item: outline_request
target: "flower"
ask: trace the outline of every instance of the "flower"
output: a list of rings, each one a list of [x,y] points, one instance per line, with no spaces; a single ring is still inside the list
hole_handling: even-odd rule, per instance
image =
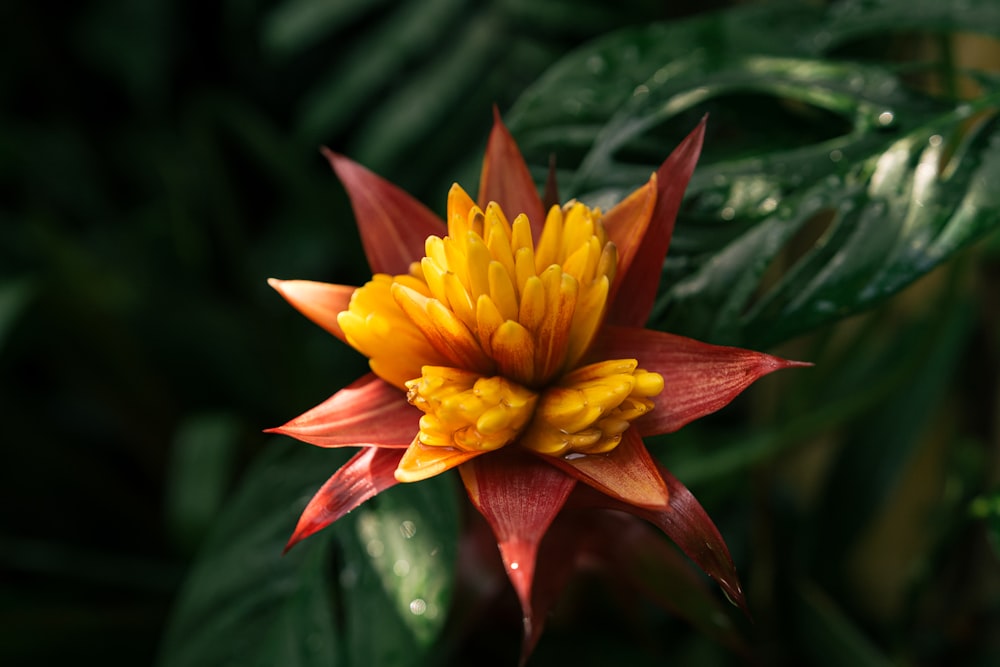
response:
[[[399,189],[343,156],[323,150],[349,194],[374,278],[360,288],[299,280],[270,282],[297,310],[368,357],[373,371],[275,431],[321,447],[357,447],[361,450],[332,476],[307,505],[290,540],[289,548],[385,489],[402,482],[416,482],[457,467],[471,502],[491,526],[507,573],[520,599],[526,623],[525,651],[530,651],[540,631],[540,603],[532,588],[540,542],[559,513],[568,505],[623,510],[659,526],[741,606],[743,597],[728,549],[711,520],[686,488],[650,456],[641,437],[675,431],[688,422],[720,409],[763,374],[801,364],[753,351],[712,345],[643,327],[653,305],[676,214],[702,145],[704,121],[684,140],[649,180],[605,214],[576,201],[545,209],[516,143],[495,113],[476,202],[456,184],[448,194],[446,223]]]

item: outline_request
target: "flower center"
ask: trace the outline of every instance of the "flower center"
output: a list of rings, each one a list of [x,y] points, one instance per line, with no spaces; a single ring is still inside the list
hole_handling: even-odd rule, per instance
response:
[[[598,211],[575,202],[550,209],[536,247],[529,221],[522,213],[511,224],[495,202],[481,210],[457,184],[448,198],[448,236],[427,238],[424,257],[406,276],[377,275],[354,293],[349,308],[337,317],[349,343],[368,357],[374,373],[406,391],[409,402],[424,412],[417,441],[425,446],[454,448],[467,452],[491,451],[519,439],[521,445],[549,455],[604,453],[614,448],[631,421],[653,408],[652,398],[663,389],[661,376],[638,369],[636,360],[615,360],[579,367],[602,322],[617,261],[616,247],[608,241]]]
[[[425,445],[455,447],[465,451],[490,451],[506,445],[519,435],[533,414],[538,395],[502,377],[483,377],[467,371],[444,367],[424,366],[422,377],[407,382],[409,402],[426,413],[420,420],[419,442]]]

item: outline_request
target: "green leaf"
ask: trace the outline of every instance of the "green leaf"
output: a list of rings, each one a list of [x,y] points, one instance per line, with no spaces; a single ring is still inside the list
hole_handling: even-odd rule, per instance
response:
[[[848,665],[859,667],[888,667],[894,663],[879,651],[828,594],[810,581],[799,582],[798,612],[794,616],[797,633],[801,639],[803,650],[809,658],[808,664],[820,666],[837,667]]]
[[[347,29],[351,21],[380,8],[388,0],[359,0],[332,2],[325,0],[291,0],[276,6],[265,19],[262,28],[262,37],[264,48],[279,57],[288,57],[313,45],[330,32]]]
[[[660,298],[656,312],[662,326],[715,340],[765,347],[883,301],[1000,224],[1000,193],[990,185],[1000,176],[1000,126],[996,121],[979,125],[956,147],[946,138],[959,136],[969,109],[957,109],[896,139],[887,149],[854,165],[852,172],[842,177],[833,175],[783,199],[776,212],[706,257],[698,257],[699,268],[675,282]],[[818,221],[825,228],[775,283],[765,283],[767,272],[796,235]]]
[[[822,17],[813,10],[798,11],[805,26],[793,40],[790,26],[780,21],[762,39],[746,27],[778,19],[774,7],[755,7],[618,32],[573,53],[553,68],[523,96],[507,120],[541,181],[552,153],[559,159],[564,194],[607,208],[645,180],[703,113],[710,112],[705,151],[690,185],[665,268],[666,287],[651,317],[657,327],[717,342],[764,347],[879,303],[1000,224],[1000,194],[990,186],[1000,175],[1000,136],[995,122],[981,122],[969,129],[973,117],[988,117],[1000,102],[998,89],[972,104],[949,105],[909,90],[893,67],[817,59],[814,39],[802,40]]]
[[[541,3],[519,0],[494,0],[472,4],[458,0],[405,0],[388,4],[381,0],[349,0],[333,3],[311,0],[287,0],[275,6],[264,27],[266,53],[286,66],[290,77],[312,70],[304,95],[293,101],[294,123],[301,146],[332,142],[334,147],[417,194],[430,178],[435,180],[433,192],[445,191],[457,174],[474,176],[475,168],[456,167],[457,160],[478,153],[488,130],[491,104],[506,108],[517,93],[571,46],[615,27],[662,18],[666,13],[661,3],[650,0],[623,0],[613,5],[594,0],[551,0]]]
[[[344,453],[290,443],[274,443],[259,459],[219,521],[185,585],[161,649],[161,666],[235,664],[295,666],[377,664],[422,665],[429,646],[442,628],[450,598],[455,561],[455,537],[458,528],[457,505],[453,487],[446,478],[392,489],[283,556],[282,549],[307,499],[345,458]]]
[[[186,549],[191,549],[198,544],[222,506],[226,490],[229,485],[239,434],[239,424],[233,416],[222,414],[207,414],[188,418],[179,426],[172,445],[171,459],[167,474],[167,485],[165,503],[168,528],[176,542]]]
[[[828,46],[854,38],[881,33],[919,30],[936,33],[960,31],[1000,35],[1000,6],[992,0],[960,0],[956,2],[941,2],[937,0],[882,0],[875,2],[868,0],[845,0],[831,6],[822,26],[829,40],[815,40],[823,46]]]
[[[165,666],[230,664],[283,665],[333,664],[342,642],[334,630],[331,586],[329,581],[331,532],[317,536],[309,545],[282,558],[281,551],[308,493],[321,483],[324,469],[340,458],[325,451],[283,443],[271,446],[248,474],[241,491],[230,502],[187,581],[162,646],[160,663]]]
[[[342,541],[344,563],[341,578],[343,589],[349,665],[423,665],[426,651],[442,628],[450,602],[455,564],[458,509],[454,488],[445,476],[415,484],[406,484],[395,487],[351,515],[355,539]]]

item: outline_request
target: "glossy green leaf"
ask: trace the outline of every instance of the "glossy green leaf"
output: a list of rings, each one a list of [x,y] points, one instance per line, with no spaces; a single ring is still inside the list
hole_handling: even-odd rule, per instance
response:
[[[710,112],[705,152],[692,180],[665,269],[666,284],[652,316],[657,326],[713,341],[765,347],[884,300],[1000,224],[1000,195],[990,185],[1000,177],[1000,140],[995,122],[969,123],[977,112],[989,116],[1000,101],[998,92],[970,104],[953,105],[911,91],[892,67],[815,58],[815,40],[802,40],[825,18],[811,9],[798,11],[804,25],[793,40],[780,37],[790,26],[778,20],[764,44],[747,26],[778,18],[778,10],[755,7],[618,32],[570,55],[524,95],[508,119],[540,179],[551,154],[560,160],[564,193],[607,208],[644,180],[697,118]]]
[[[441,476],[423,483],[399,485],[379,496],[350,515],[354,539],[342,540],[343,566],[341,577],[344,604],[345,638],[349,665],[424,665],[428,648],[442,628],[449,608],[455,568],[458,496],[449,476]]]
[[[453,485],[446,479],[395,488],[282,556],[284,545],[306,500],[344,459],[342,453],[289,442],[274,442],[259,460],[217,524],[185,586],[160,652],[162,666],[229,664],[286,665],[422,664],[428,647],[442,627],[450,598],[458,518]],[[392,653],[390,662],[376,660]]]
[[[855,164],[851,173],[841,176],[832,174],[808,188],[785,197],[774,213],[713,253],[695,271],[671,285],[658,303],[664,326],[714,339],[764,347],[880,302],[922,276],[963,247],[1000,224],[1000,192],[990,185],[1000,177],[1000,125],[993,121],[976,127],[957,147],[946,138],[958,136],[970,112],[965,108],[953,111],[894,140],[886,150]],[[787,244],[809,224],[825,227],[777,282],[764,284],[765,274]]]
[[[813,39],[821,46],[827,47],[854,38],[880,33],[918,30],[937,33],[964,31],[1000,36],[1000,5],[990,0],[961,0],[950,2],[935,0],[845,0],[832,5],[822,25],[823,34],[829,39]]]
[[[248,476],[241,491],[232,499],[187,581],[161,649],[162,666],[212,664],[290,665],[333,664],[342,647],[333,619],[333,589],[330,582],[332,533],[320,535],[305,548],[280,556],[286,539],[309,492],[322,481],[324,468],[334,463],[330,452],[275,442]]]

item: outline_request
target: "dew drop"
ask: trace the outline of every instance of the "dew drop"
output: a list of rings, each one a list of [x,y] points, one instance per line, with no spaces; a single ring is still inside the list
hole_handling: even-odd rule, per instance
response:
[[[381,540],[373,539],[366,544],[366,550],[369,556],[376,558],[381,557],[384,552],[384,544]]]
[[[409,520],[404,520],[400,525],[399,529],[402,536],[406,539],[411,539],[416,533],[416,526],[414,522]]]
[[[517,570],[519,567],[519,563],[515,561],[510,563],[509,568],[511,570]]]
[[[412,614],[419,616],[424,614],[427,610],[427,604],[424,600],[420,598],[416,598],[409,603],[409,609]]]
[[[830,152],[829,157],[831,161],[835,162],[839,162],[843,157],[843,153],[839,149],[835,149]]]
[[[724,220],[730,220],[734,219],[735,215],[735,208],[727,206],[721,210],[720,215]]]
[[[768,197],[761,202],[760,207],[761,211],[768,213],[773,211],[777,208],[778,202],[775,197]]]
[[[881,126],[886,127],[892,124],[894,120],[894,112],[887,110],[885,110],[878,114],[877,121]]]
[[[395,575],[399,577],[403,577],[410,573],[410,565],[408,561],[404,559],[400,559],[395,562],[393,566],[393,571]]]
[[[943,139],[942,139],[941,135],[936,134],[929,137],[928,142],[932,147],[939,147],[942,143]]]
[[[640,84],[634,89],[633,93],[633,97],[638,97],[648,95],[650,89],[644,84]]]

